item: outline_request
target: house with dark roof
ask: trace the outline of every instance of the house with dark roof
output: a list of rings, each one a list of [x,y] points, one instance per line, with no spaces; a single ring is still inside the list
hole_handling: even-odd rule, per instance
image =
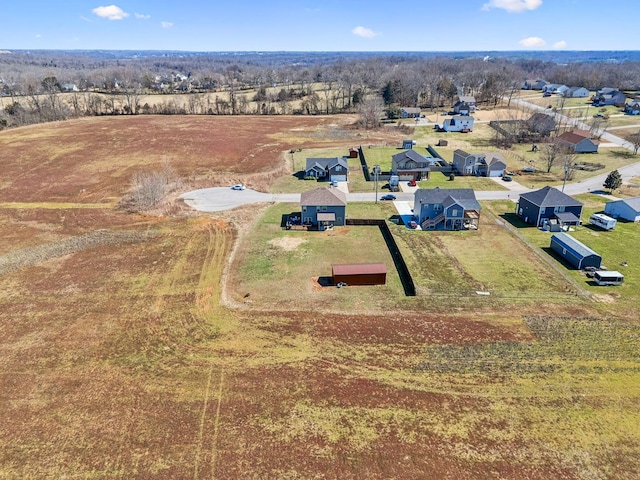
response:
[[[624,112],[629,115],[639,115],[640,113],[640,100],[634,99],[636,100],[631,100],[630,102],[625,104],[624,108]]]
[[[605,214],[616,219],[621,219],[633,222],[640,222],[640,196],[636,197],[612,201],[605,203]]]
[[[452,163],[457,174],[463,176],[471,175],[489,177],[502,177],[506,168],[506,163],[501,154],[497,152],[491,153],[483,153],[471,154],[459,149],[455,150]]]
[[[573,153],[597,153],[598,149],[599,141],[591,138],[590,132],[583,130],[573,130],[575,131],[562,133],[558,138],[558,142],[567,146]]]
[[[421,114],[421,109],[418,107],[402,107],[401,110],[401,117],[404,118],[419,118]]]
[[[457,102],[453,106],[453,111],[458,114],[468,115],[476,110],[476,101],[475,97],[471,96],[460,96]]]
[[[533,132],[542,136],[545,137],[550,135],[552,131],[556,129],[556,122],[553,116],[541,112],[537,112],[532,115],[526,122],[527,125],[530,132]]]
[[[319,180],[336,181],[348,181],[348,164],[346,159],[337,157],[333,158],[306,158],[305,177],[314,177]]]
[[[339,189],[334,187],[323,187],[301,193],[301,214],[302,224],[320,230],[324,230],[339,226],[345,226],[346,207],[347,203],[345,193]]]
[[[546,186],[541,189],[534,191],[521,194],[516,209],[516,214],[520,217],[527,223],[535,226],[547,228],[552,231],[566,230],[571,226],[575,226],[580,224],[580,217],[582,212],[583,204],[553,187]]]
[[[626,95],[622,92],[616,89],[608,87],[606,87],[597,91],[593,98],[593,106],[602,106],[613,105],[621,107],[625,106],[626,100]]]
[[[451,230],[478,229],[481,207],[476,198],[473,189],[442,189],[437,187],[432,189],[418,189],[414,195],[414,213],[418,218],[418,222],[423,230]]]
[[[565,92],[570,88],[565,85],[561,84],[546,84],[542,89],[543,92],[547,92],[553,94],[564,95]]]
[[[423,156],[414,150],[406,150],[408,151],[401,152],[392,156],[392,165],[391,169],[392,173],[402,177],[404,179],[410,176],[412,178],[416,180],[429,179],[430,165],[433,165],[435,159],[432,157],[427,157]]]

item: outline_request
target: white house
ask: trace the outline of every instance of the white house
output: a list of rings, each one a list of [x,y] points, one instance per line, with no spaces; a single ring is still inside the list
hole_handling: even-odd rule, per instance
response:
[[[585,98],[589,97],[590,93],[590,91],[584,87],[570,87],[564,94],[565,97],[574,98]]]
[[[447,132],[470,132],[473,130],[474,118],[471,116],[460,115],[450,118],[446,119],[443,123],[442,129]]]

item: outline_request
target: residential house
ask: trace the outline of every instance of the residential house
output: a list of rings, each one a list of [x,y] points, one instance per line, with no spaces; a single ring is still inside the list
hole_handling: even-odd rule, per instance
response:
[[[541,189],[534,191],[521,194],[516,209],[516,214],[520,217],[527,223],[535,226],[548,228],[552,231],[558,231],[562,229],[567,229],[571,226],[579,225],[583,204],[553,187],[546,186]]]
[[[79,90],[78,86],[74,83],[62,83],[60,87],[63,92],[78,92]]]
[[[549,93],[553,94],[564,95],[566,91],[570,88],[565,85],[559,84],[546,84],[542,89],[543,92]]]
[[[404,118],[419,118],[421,115],[421,109],[417,107],[402,107],[401,110],[401,117]]]
[[[345,193],[339,189],[334,187],[323,187],[301,193],[301,216],[303,225],[307,225],[318,230],[324,230],[332,228],[335,226],[343,226],[345,223],[346,207],[347,203]]]
[[[633,115],[639,115],[640,113],[640,100],[633,100],[628,103],[625,104],[624,111],[626,114]]]
[[[476,101],[475,97],[471,96],[460,96],[458,100],[453,107],[453,111],[458,114],[464,115],[468,115],[476,110]]]
[[[460,115],[444,120],[443,125],[441,129],[447,132],[470,132],[473,130],[474,118],[470,116]]]
[[[537,80],[525,80],[523,83],[523,89],[526,90],[541,90],[549,83],[544,80],[540,79],[535,79]]]
[[[568,88],[568,90],[564,92],[564,96],[566,97],[573,98],[585,98],[589,97],[590,93],[590,91],[584,87],[577,87],[576,86]]]
[[[536,133],[544,137],[546,137],[550,135],[552,131],[556,129],[556,122],[553,116],[540,112],[533,114],[526,122],[530,132]]]
[[[640,222],[640,196],[636,197],[612,201],[605,203],[605,214],[616,219],[621,219],[633,222]]]
[[[577,130],[570,132],[565,132],[557,138],[559,142],[566,145],[573,153],[597,153],[598,149],[599,141],[591,138],[590,132],[583,130]]]
[[[626,104],[626,95],[622,92],[618,90],[607,87],[597,91],[593,98],[593,106],[605,106],[612,105],[622,107]]]
[[[333,158],[306,158],[305,177],[314,177],[319,180],[336,181],[348,181],[348,164],[346,159],[337,157]]]
[[[424,157],[414,150],[408,150],[392,156],[392,165],[391,169],[392,173],[401,177],[404,179],[410,177],[416,180],[429,179],[430,165],[434,164],[435,159],[432,157]]]
[[[500,153],[484,153],[470,154],[460,149],[454,150],[453,162],[452,162],[457,174],[464,176],[470,175],[490,177],[502,177],[506,168],[506,163]]]
[[[474,229],[478,228],[481,207],[476,198],[473,189],[442,189],[438,187],[431,189],[418,189],[414,196],[414,213],[418,218],[418,222],[424,230],[451,230]]]

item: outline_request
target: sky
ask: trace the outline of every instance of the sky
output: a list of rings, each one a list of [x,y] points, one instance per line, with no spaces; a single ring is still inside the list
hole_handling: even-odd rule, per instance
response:
[[[421,0],[400,3],[387,0],[108,0],[21,0],[15,1],[5,0],[0,7],[0,50],[64,49],[69,50],[156,50],[201,51],[439,51],[598,50],[640,50],[640,34],[619,23],[626,18],[632,26],[638,0]]]

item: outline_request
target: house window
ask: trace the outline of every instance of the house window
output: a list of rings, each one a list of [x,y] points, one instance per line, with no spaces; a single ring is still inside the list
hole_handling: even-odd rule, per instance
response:
[[[306,212],[307,211],[307,207],[305,206],[303,206],[302,209],[303,212]]]
[[[327,206],[321,206],[320,209],[321,212],[326,212],[327,210]]]
[[[451,212],[451,216],[456,217],[459,215],[459,210],[455,209],[454,208]]]
[[[438,212],[438,211],[442,210],[442,205],[440,204],[434,204],[434,211]]]
[[[554,208],[554,213],[561,213],[565,211],[565,207],[563,206],[557,206],[555,207]]]
[[[342,170],[342,166],[341,165],[337,165],[335,168],[336,173],[337,172]]]

